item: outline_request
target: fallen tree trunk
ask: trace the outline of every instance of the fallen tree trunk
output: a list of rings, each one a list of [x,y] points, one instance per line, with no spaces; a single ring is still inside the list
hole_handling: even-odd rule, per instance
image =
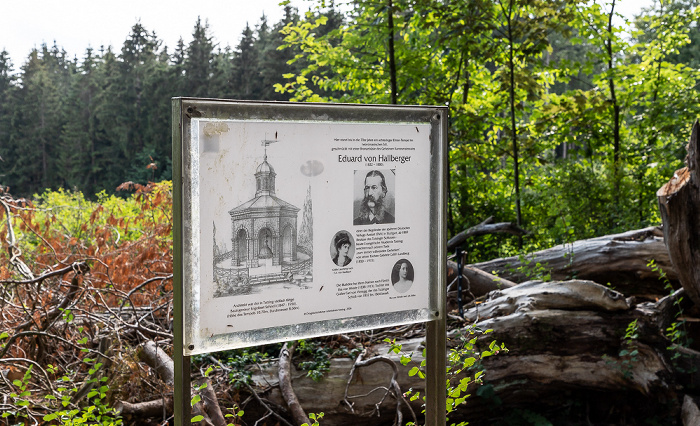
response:
[[[492,336],[511,350],[507,355],[484,359],[486,383],[495,392],[487,397],[474,399],[461,411],[465,419],[476,419],[487,414],[496,397],[511,410],[526,409],[542,413],[554,424],[561,424],[556,420],[557,412],[574,401],[596,407],[589,420],[594,424],[615,424],[612,419],[619,416],[629,416],[639,419],[661,417],[666,425],[678,423],[683,390],[681,384],[688,370],[672,360],[674,353],[667,350],[671,343],[664,335],[667,319],[678,313],[678,306],[665,300],[634,305],[620,293],[592,282],[576,280],[561,282],[528,282],[513,288],[491,293],[486,301],[469,309],[466,314],[482,329],[494,329]],[[684,357],[697,366],[700,359],[693,350]],[[627,412],[637,403],[637,413]]]
[[[212,382],[207,376],[198,380],[198,387],[200,387],[200,392],[202,404],[201,409],[208,417],[211,422],[214,426],[226,426],[227,423],[222,412],[215,392],[213,388]]]
[[[633,295],[652,299],[667,294],[658,272],[646,265],[652,260],[665,272],[669,280],[678,287],[678,275],[670,260],[668,252],[664,244],[663,233],[657,226],[622,233],[584,240],[557,246],[524,256],[497,259],[471,265],[476,268],[514,282],[522,282],[548,275],[552,280],[581,279],[589,280],[604,284],[609,283],[627,296]]]
[[[483,303],[472,303],[465,315],[477,328],[494,331],[479,338],[477,351],[485,351],[492,340],[504,343],[510,352],[482,359],[485,383],[468,391],[473,395],[466,404],[450,415],[450,421],[468,421],[470,425],[518,423],[517,418],[511,421],[509,416],[524,412],[537,413],[554,424],[570,424],[566,416],[589,417],[591,424],[626,424],[640,424],[646,419],[662,419],[664,424],[680,423],[681,404],[686,391],[683,386],[698,383],[686,373],[694,365],[700,365],[700,357],[692,350],[667,351],[671,343],[664,335],[666,318],[673,318],[678,306],[665,300],[636,305],[620,293],[590,281],[574,280],[562,282],[527,282],[511,288],[492,292]],[[398,404],[394,398],[381,399],[392,386],[392,376],[402,391],[410,389],[424,393],[424,382],[407,374],[411,366],[400,365],[398,355],[388,354],[398,368],[396,375],[385,362],[377,362],[354,372],[350,385],[346,384],[355,364],[351,359],[332,359],[329,371],[320,382],[314,382],[292,367],[291,373],[295,378],[294,391],[306,412],[325,412],[324,425],[393,425]],[[283,404],[285,400],[275,386],[276,366],[270,363],[252,376],[259,389],[267,389],[267,399]],[[414,353],[413,359],[419,363],[422,338],[401,341],[405,351]],[[457,345],[466,329],[457,329],[450,332],[450,342]],[[343,391],[347,385],[354,396],[351,409],[345,402]],[[385,343],[370,349],[378,355],[386,354],[389,348]],[[675,353],[683,353],[683,365],[672,360]],[[420,412],[419,400],[410,402],[416,413]]]
[[[305,412],[314,413],[324,412],[323,425],[348,425],[361,426],[392,425],[397,414],[397,402],[394,396],[385,397],[386,391],[394,387],[391,380],[395,374],[397,386],[404,392],[410,389],[425,394],[425,381],[415,376],[409,376],[411,365],[404,366],[400,362],[400,355],[389,353],[390,345],[380,344],[366,349],[365,360],[375,356],[383,356],[386,360],[368,363],[351,375],[356,360],[348,358],[334,358],[330,360],[329,370],[318,383],[291,364],[290,375],[294,377],[294,392]],[[279,388],[279,381],[276,361],[256,366],[252,374],[253,388],[260,394],[265,394],[266,399],[276,405],[286,405],[284,397]],[[402,340],[403,350],[409,353],[414,352],[414,358],[419,364],[422,359],[420,346],[424,338],[422,336],[414,339]],[[417,413],[421,412],[422,400],[410,401],[411,411],[402,402],[401,407],[404,417],[412,418],[411,410]],[[352,408],[348,407],[346,399],[352,402]],[[389,362],[393,362],[396,369],[395,373]]]
[[[698,140],[700,129],[700,123],[696,120],[687,148],[688,154],[685,160],[687,166],[675,172],[672,179],[657,191],[658,202],[663,222],[664,239],[670,255],[671,260],[678,274],[678,278],[681,284],[696,305],[700,305],[700,148]]]

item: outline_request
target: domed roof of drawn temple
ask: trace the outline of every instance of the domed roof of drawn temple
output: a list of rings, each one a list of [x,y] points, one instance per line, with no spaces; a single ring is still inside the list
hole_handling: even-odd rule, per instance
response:
[[[274,168],[267,162],[267,156],[265,156],[263,163],[261,163],[258,167],[255,174],[260,173],[270,173],[275,174]]]

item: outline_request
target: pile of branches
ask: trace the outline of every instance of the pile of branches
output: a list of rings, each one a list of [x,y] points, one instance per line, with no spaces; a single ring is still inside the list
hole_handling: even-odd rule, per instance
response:
[[[172,344],[172,294],[171,191],[167,184],[131,185],[133,193],[130,212],[122,211],[118,202],[111,211],[105,204],[69,205],[47,209],[23,199],[16,199],[5,193],[0,194],[0,239],[6,243],[0,261],[0,411],[13,422],[41,423],[42,419],[86,415],[88,406],[100,407],[92,416],[117,416],[111,409],[116,401],[149,400],[170,392],[150,367],[139,361],[138,350],[146,341],[168,346]]]

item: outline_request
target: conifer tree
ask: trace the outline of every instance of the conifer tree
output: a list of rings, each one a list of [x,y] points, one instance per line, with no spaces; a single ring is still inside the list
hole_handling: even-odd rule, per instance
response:
[[[56,159],[58,174],[63,186],[72,189],[80,189],[89,193],[95,190],[95,179],[93,175],[94,161],[95,119],[97,97],[99,89],[96,72],[99,59],[94,57],[92,48],[88,48],[81,65],[73,78],[72,83],[64,102],[63,119],[64,124],[61,133],[59,145],[60,150]]]
[[[200,97],[212,97],[209,86],[210,80],[213,76],[214,56],[214,44],[210,35],[208,22],[205,22],[203,26],[201,20],[198,16],[193,33],[193,38],[187,48],[183,67],[185,80],[183,96]]]
[[[233,76],[232,80],[234,87],[234,97],[241,99],[261,99],[261,89],[259,63],[259,54],[255,47],[255,39],[253,31],[247,23],[242,33],[242,37],[238,45],[234,51],[233,66]]]
[[[0,52],[0,171],[0,186],[4,186],[8,184],[5,178],[9,162],[4,161],[8,156],[11,132],[12,129],[11,110],[10,106],[14,104],[15,93],[16,89],[16,79],[13,73],[13,65],[8,53],[5,49]]]

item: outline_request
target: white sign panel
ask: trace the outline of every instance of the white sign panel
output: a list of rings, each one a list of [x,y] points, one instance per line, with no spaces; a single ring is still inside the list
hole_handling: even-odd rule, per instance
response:
[[[191,354],[322,334],[433,319],[431,305],[431,232],[435,221],[431,198],[433,125],[429,122],[364,122],[352,121],[240,119],[202,116],[191,119],[183,164],[191,179],[183,179],[188,203],[183,203],[189,230],[184,249],[185,277],[185,341],[186,353]]]

